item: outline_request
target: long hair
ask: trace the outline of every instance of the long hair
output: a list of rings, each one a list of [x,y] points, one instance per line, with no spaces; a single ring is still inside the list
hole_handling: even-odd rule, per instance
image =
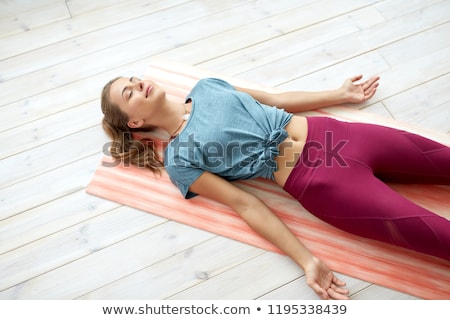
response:
[[[124,163],[126,165],[135,165],[142,168],[147,168],[156,173],[160,173],[163,163],[155,149],[155,145],[154,141],[148,139],[142,140],[137,140],[133,138],[133,132],[146,131],[142,129],[133,129],[128,126],[128,116],[116,104],[112,103],[110,96],[110,91],[112,85],[119,77],[108,82],[103,88],[101,98],[101,108],[104,115],[102,121],[102,125],[105,133],[113,140],[109,151],[114,160]]]

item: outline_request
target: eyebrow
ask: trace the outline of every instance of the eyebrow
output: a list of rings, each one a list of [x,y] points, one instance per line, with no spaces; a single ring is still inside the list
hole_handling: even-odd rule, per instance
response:
[[[124,87],[121,94],[123,99],[125,100],[123,96],[124,96],[125,91],[130,87],[128,85]],[[129,82],[132,82],[134,80],[134,76],[133,76],[129,78]]]

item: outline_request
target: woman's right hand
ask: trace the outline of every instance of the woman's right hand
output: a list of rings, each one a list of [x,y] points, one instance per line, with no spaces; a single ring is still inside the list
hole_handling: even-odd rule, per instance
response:
[[[375,76],[365,81],[358,83],[362,79],[362,75],[358,75],[351,78],[345,80],[339,91],[341,92],[345,103],[362,103],[368,100],[373,97],[377,90],[379,83],[380,76]]]
[[[348,296],[349,292],[346,288],[342,288],[347,284],[345,282],[337,278],[333,273],[321,260],[314,256],[313,256],[310,262],[305,266],[304,271],[305,271],[307,284],[311,287],[320,298],[325,299],[329,299],[344,300],[349,299]]]

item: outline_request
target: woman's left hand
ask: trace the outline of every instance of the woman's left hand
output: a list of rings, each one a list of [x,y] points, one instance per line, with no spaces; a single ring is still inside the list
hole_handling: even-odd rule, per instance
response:
[[[360,83],[355,83],[362,79],[362,75],[358,75],[353,77],[346,80],[341,87],[340,90],[342,90],[347,103],[361,103],[371,98],[375,93],[379,84],[378,79],[379,81],[380,77],[376,76],[369,79]]]
[[[333,273],[321,260],[316,257],[313,257],[304,270],[305,272],[307,284],[313,289],[318,296],[322,299],[329,300],[327,299],[344,300],[349,299],[348,297],[349,291],[343,287],[347,284],[336,277]]]

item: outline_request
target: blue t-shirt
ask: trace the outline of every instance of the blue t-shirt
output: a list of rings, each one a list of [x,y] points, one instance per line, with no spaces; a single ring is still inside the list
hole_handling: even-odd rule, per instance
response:
[[[164,151],[164,157],[165,167],[173,183],[178,187],[185,198],[191,198],[197,195],[189,191],[189,187],[203,172],[207,171],[218,175],[230,181],[248,179],[259,177],[274,179],[274,172],[278,169],[274,158],[279,154],[278,145],[288,137],[285,127],[293,115],[283,110],[261,104],[248,94],[236,90],[228,83],[220,79],[208,78],[199,81],[185,100],[192,101],[192,111],[185,127],[176,138],[172,140]]]

